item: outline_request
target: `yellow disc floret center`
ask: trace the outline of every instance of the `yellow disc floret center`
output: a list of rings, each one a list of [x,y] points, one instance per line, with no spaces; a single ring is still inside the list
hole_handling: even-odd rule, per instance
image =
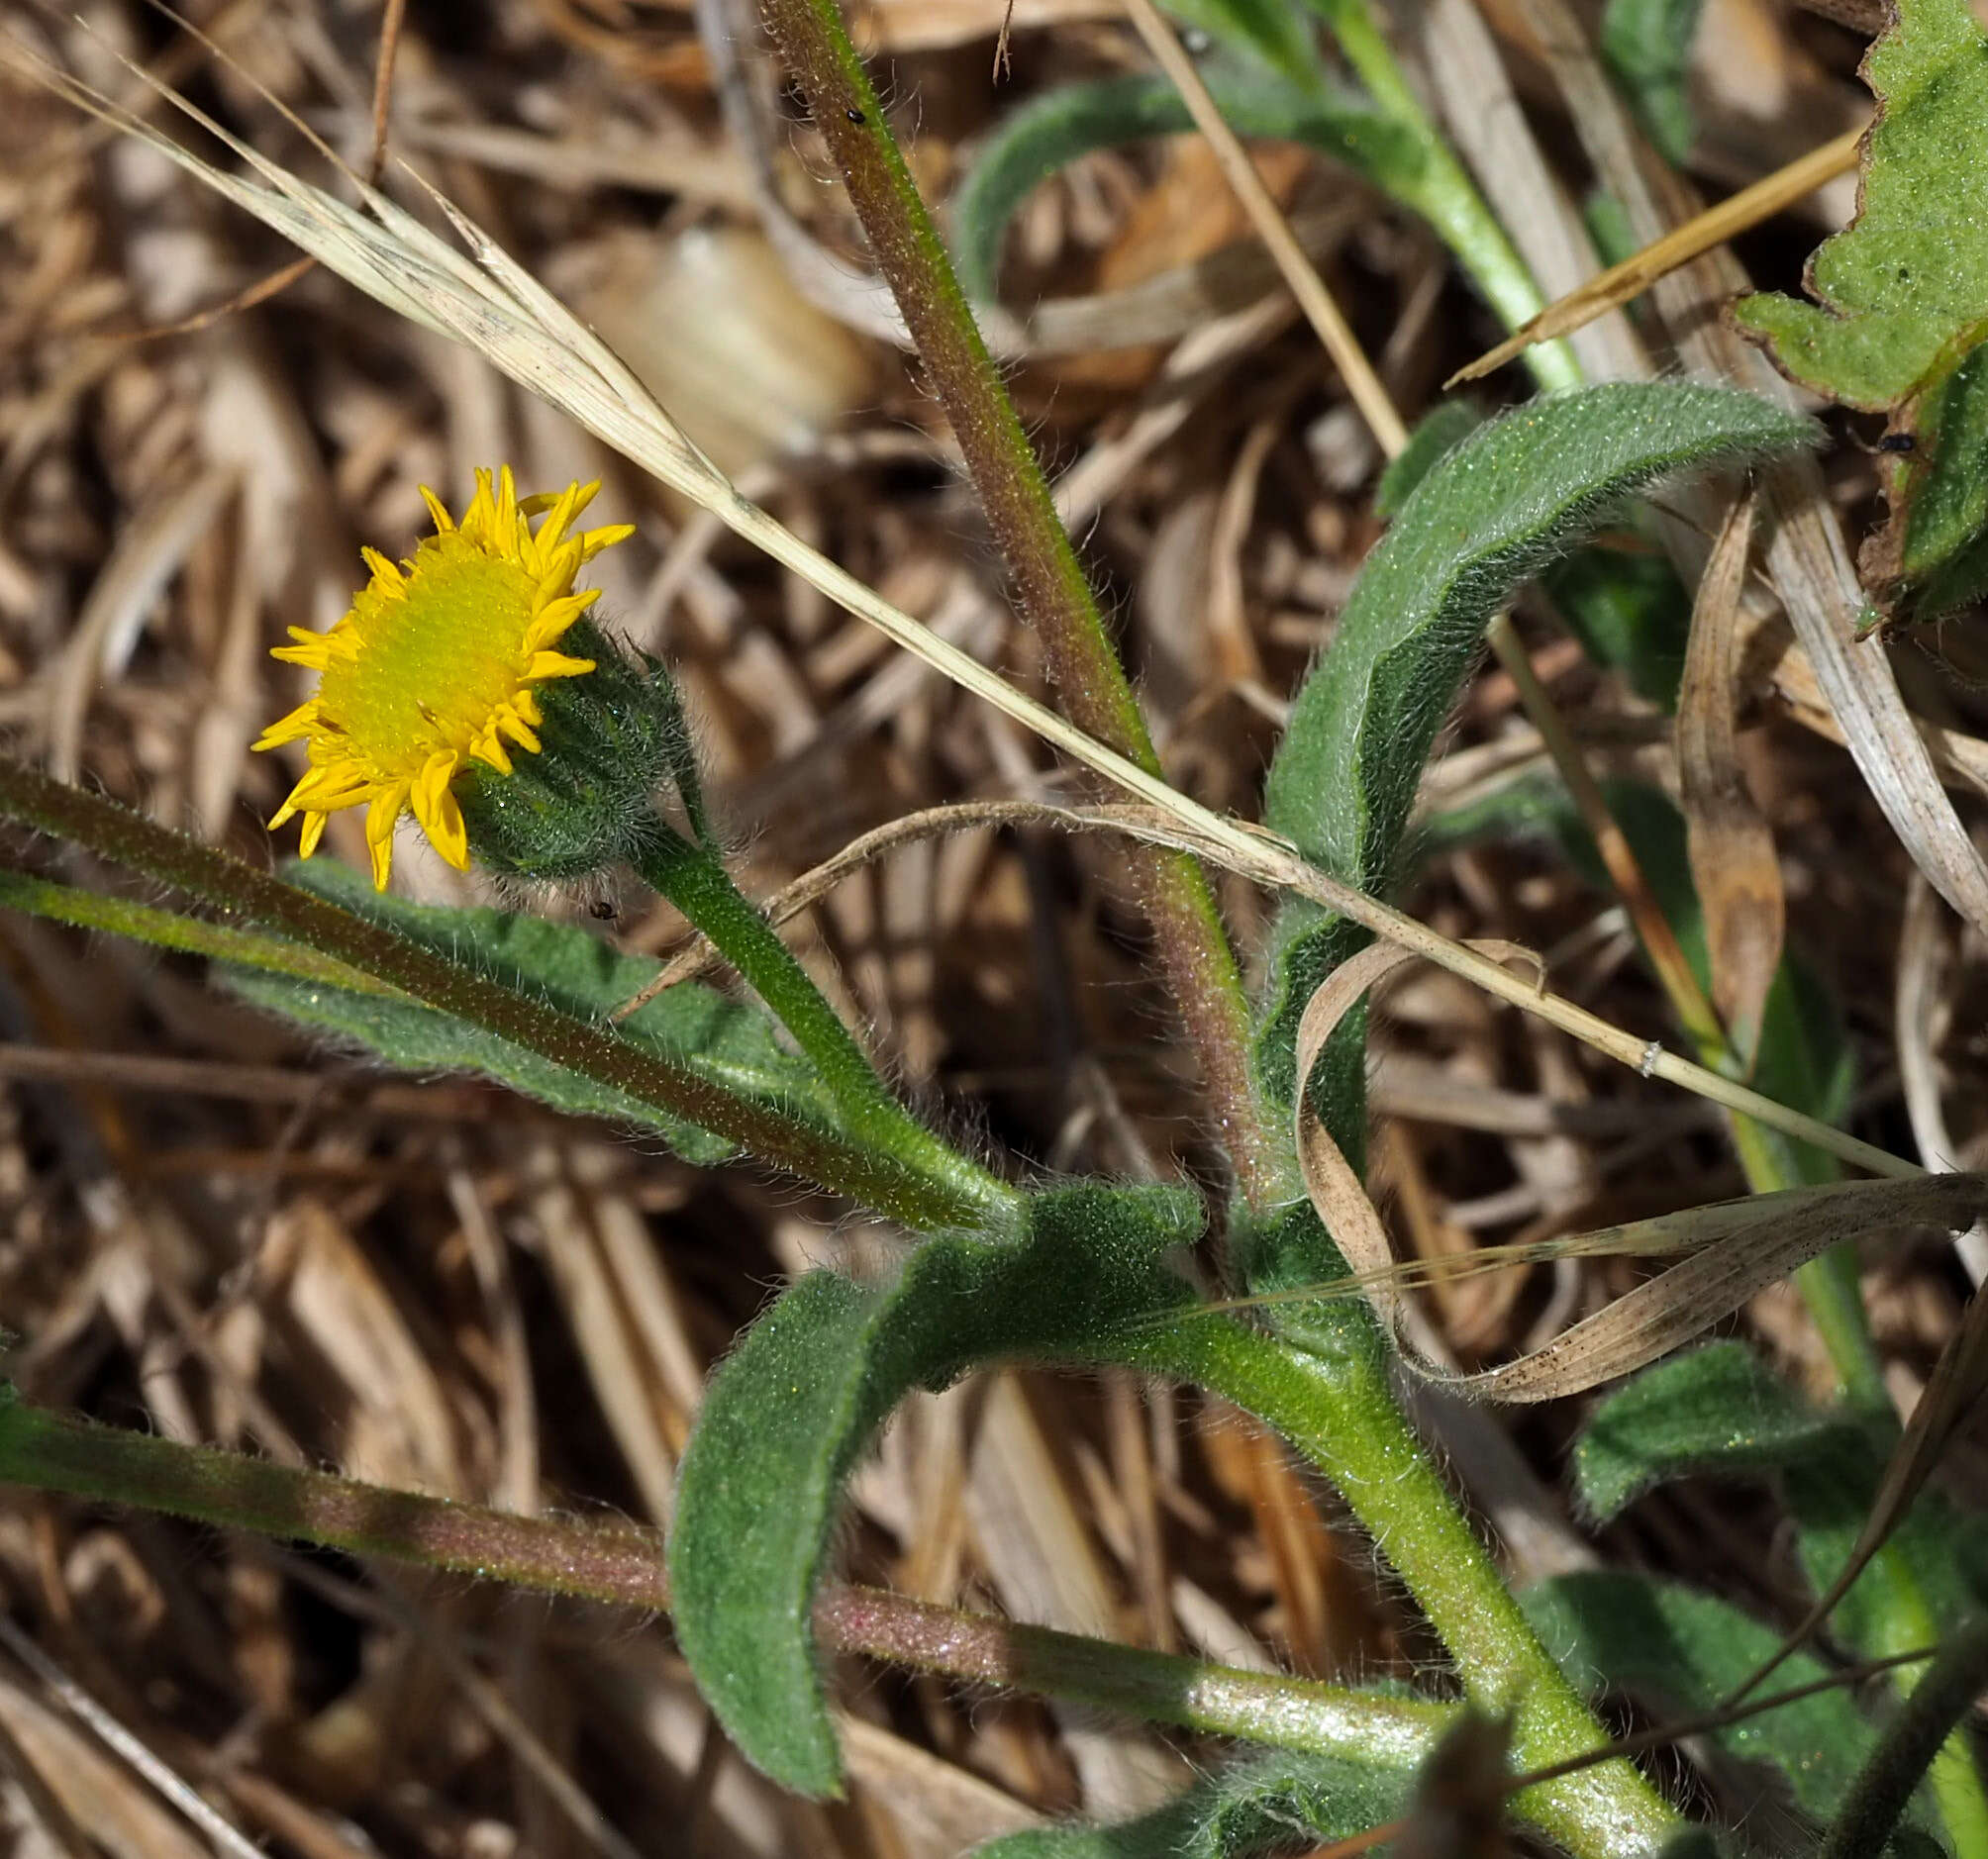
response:
[[[456,532],[424,540],[411,565],[408,594],[370,586],[353,602],[352,621],[366,634],[364,649],[351,657],[335,656],[324,670],[316,700],[321,721],[345,733],[352,752],[383,772],[394,771],[412,783],[432,754],[446,747],[466,755],[500,710],[516,701],[526,681],[526,638],[532,619],[536,581],[514,562],[486,555]]]
[[[363,551],[372,576],[342,621],[323,635],[296,627],[274,656],[318,670],[321,682],[312,698],[262,734],[257,750],[305,741],[310,765],[269,824],[302,814],[301,852],[313,853],[330,813],[362,804],[375,885],[387,883],[396,821],[410,810],[438,851],[459,869],[468,864],[467,834],[450,784],[470,759],[510,774],[513,750],[541,751],[536,684],[590,673],[595,663],[551,649],[596,598],[596,590],[573,591],[574,577],[586,560],[633,533],[627,525],[567,534],[599,486],[574,483],[558,495],[520,500],[507,466],[496,477],[478,470],[476,495],[458,525],[432,492],[423,491],[438,531],[398,566],[371,549]]]

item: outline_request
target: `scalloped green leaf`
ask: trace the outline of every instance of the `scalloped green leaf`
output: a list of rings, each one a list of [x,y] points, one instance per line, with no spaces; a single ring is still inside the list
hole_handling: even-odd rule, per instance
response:
[[[1166,1253],[1197,1238],[1203,1219],[1198,1199],[1183,1191],[1085,1184],[1032,1199],[1021,1239],[941,1236],[917,1248],[890,1282],[864,1285],[826,1271],[801,1278],[760,1317],[713,1378],[681,1468],[668,1557],[675,1632],[701,1691],[742,1752],[782,1785],[816,1797],[837,1792],[843,1769],[811,1632],[812,1605],[848,1471],[891,1410],[913,1388],[943,1388],[975,1364],[1008,1357],[1041,1361],[1134,1359],[1139,1343],[1126,1334],[1193,1306],[1192,1288],[1167,1265]]]
[[[1573,1456],[1575,1487],[1582,1509],[1598,1522],[1611,1520],[1646,1490],[1677,1478],[1707,1472],[1764,1474],[1863,1439],[1855,1425],[1812,1408],[1768,1369],[1747,1344],[1731,1340],[1714,1342],[1652,1365],[1598,1403],[1583,1429]]]
[[[1988,40],[1966,0],[1898,0],[1893,23],[1866,53],[1861,72],[1879,102],[1879,117],[1864,141],[1859,216],[1813,253],[1805,282],[1814,304],[1767,292],[1743,298],[1734,309],[1735,322],[1795,378],[1846,405],[1876,412],[1897,407],[1957,364],[1988,329],[1988,219],[1956,207],[1988,185]]]
[[[950,207],[954,262],[966,295],[981,302],[995,300],[1003,238],[1016,210],[1035,187],[1082,155],[1145,139],[1187,133],[1194,128],[1185,104],[1169,80],[1156,74],[1137,73],[1056,86],[1009,113],[982,143]],[[1408,187],[1422,159],[1414,137],[1363,102],[1313,74],[1303,86],[1232,59],[1209,59],[1203,73],[1226,121],[1242,137],[1306,142],[1383,186]]]
[[[1617,383],[1539,400],[1479,429],[1443,454],[1404,503],[1400,516],[1363,568],[1329,648],[1301,689],[1266,785],[1265,822],[1334,875],[1374,895],[1386,891],[1396,874],[1413,795],[1438,731],[1478,649],[1486,622],[1522,581],[1564,552],[1628,494],[1668,473],[1787,452],[1815,442],[1817,428],[1758,397],[1708,386]],[[1300,901],[1279,914],[1257,1051],[1259,1078],[1271,1104],[1287,1108],[1292,1097],[1296,1025],[1304,1004],[1327,973],[1365,941],[1364,930]],[[1311,1090],[1330,1130],[1355,1164],[1364,1147],[1363,1019],[1348,1015],[1314,1074]],[[1323,1250],[1315,1256],[1267,1261],[1273,1278],[1321,1277],[1333,1267]]]
[[[1778,1648],[1778,1631],[1717,1598],[1685,1586],[1627,1572],[1588,1571],[1552,1578],[1522,1595],[1523,1608],[1548,1649],[1589,1696],[1628,1695],[1662,1716],[1706,1711],[1719,1704]],[[1846,1692],[1832,1689],[1710,1733],[1735,1758],[1771,1764],[1783,1775],[1799,1807],[1821,1820],[1830,1817],[1874,1739]],[[1823,1664],[1807,1652],[1791,1656],[1778,1682],[1791,1689],[1827,1676]]]
[[[326,982],[217,965],[216,976],[242,998],[406,1070],[477,1072],[568,1114],[605,1118],[659,1132],[685,1160],[715,1164],[735,1152],[728,1141],[558,1066],[543,1056],[397,996],[357,993]],[[421,944],[596,1025],[654,976],[655,962],[619,953],[584,929],[497,910],[430,908],[379,895],[361,874],[330,861],[290,866],[286,877]],[[672,987],[619,1025],[622,1035],[702,1073],[736,1095],[773,1104],[826,1127],[834,1124],[829,1100],[810,1062],[780,1043],[773,1021],[758,1005],[737,1002],[700,983]]]
[[[1414,1771],[1380,1769],[1342,1758],[1279,1751],[1240,1761],[1201,1780],[1177,1799],[1140,1817],[1115,1824],[1064,1823],[1011,1834],[976,1848],[976,1859],[1249,1859],[1250,1855],[1346,1838],[1398,1816],[1407,1799]]]
[[[1894,442],[1912,442],[1910,452],[1884,454],[1879,464],[1888,505],[1887,522],[1860,550],[1859,565],[1877,606],[1896,619],[1917,623],[1936,620],[1971,604],[1988,591],[1988,348],[1978,346],[1955,367],[1933,383],[1893,425]]]
[[[1881,107],[1864,142],[1858,217],[1814,252],[1804,280],[1813,304],[1774,293],[1754,294],[1734,307],[1735,322],[1795,379],[1850,407],[1890,413],[1887,450],[1880,467],[1889,515],[1861,551],[1860,566],[1874,602],[1887,619],[1922,623],[1965,606],[1988,588],[1988,368],[1979,351],[1988,330],[1988,229],[1978,215],[1953,208],[1988,184],[1988,37],[1965,0],[1899,0],[1892,24],[1871,46],[1861,70]]]

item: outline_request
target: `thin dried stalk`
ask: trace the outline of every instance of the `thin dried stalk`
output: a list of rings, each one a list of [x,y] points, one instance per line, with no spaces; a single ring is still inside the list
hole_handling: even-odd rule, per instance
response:
[[[1224,175],[1341,375],[1350,397],[1384,450],[1392,457],[1407,443],[1408,429],[1334,298],[1325,286],[1234,130],[1226,123],[1194,64],[1150,0],[1125,0],[1127,11],[1144,44],[1185,103],[1194,122],[1211,147]]]
[[[1840,136],[1702,213],[1562,296],[1483,355],[1454,372],[1443,384],[1445,392],[1495,371],[1537,342],[1568,335],[1643,294],[1666,275],[1793,205],[1856,164],[1865,128]]]

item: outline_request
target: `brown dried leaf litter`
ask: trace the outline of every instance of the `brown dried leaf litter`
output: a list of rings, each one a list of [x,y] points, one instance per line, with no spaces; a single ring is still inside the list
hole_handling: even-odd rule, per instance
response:
[[[322,275],[188,336],[125,340],[230,299],[288,260],[290,249],[33,88],[0,77],[0,711],[11,744],[249,852],[283,780],[244,746],[290,700],[263,648],[347,598],[358,541],[403,547],[419,527],[418,483],[460,496],[472,465],[503,457],[540,481],[599,473],[645,533],[609,602],[682,669],[746,881],[769,896],[867,832],[931,807],[1061,796],[1061,777],[1029,737],[653,487],[489,369]],[[29,1394],[112,1419],[528,1510],[612,1508],[660,1522],[703,1374],[780,1272],[889,1249],[891,1239],[743,1171],[704,1176],[471,1086],[370,1078],[217,1001],[191,969],[6,920],[0,1101],[0,1293]],[[5,1493],[0,1553],[13,1616],[97,1702],[244,1829],[309,1852],[575,1853],[679,1840],[711,1853],[942,1853],[1029,1818],[1178,1784],[1184,1752],[1169,1740],[886,1679],[846,1688],[855,1807],[834,1816],[781,1800],[724,1755],[657,1629]],[[770,155],[723,129],[710,58],[682,10],[507,0],[470,29],[416,6],[401,47],[393,145],[611,338],[686,418],[681,357],[730,312],[700,438],[783,523],[978,659],[1038,688],[938,428],[899,355],[816,301],[792,236],[860,282],[860,252],[803,130],[776,124]],[[1186,143],[1092,159],[1031,200],[1017,234],[1016,385],[1125,628],[1177,778],[1217,808],[1247,808],[1286,697],[1371,539],[1369,454],[1197,148]],[[1270,1440],[1192,1400],[1017,1375],[912,1405],[857,1485],[851,1567],[914,1592],[1237,1660],[1363,1672],[1431,1650]],[[988,1144],[1073,1168],[1203,1166],[1189,1069],[1107,877],[1114,840],[980,811],[848,863],[789,928],[884,1055]],[[1537,632],[1527,641],[1596,767],[1685,785],[1740,770],[1786,888],[1787,932],[1846,1002],[1868,1089],[1859,1129],[1903,1143],[1897,1072],[1966,1168],[1982,1156],[1981,949],[1945,918],[1901,943],[1907,862],[1826,727],[1827,660],[1784,657],[1771,690],[1710,665],[1700,750],[1674,755],[1659,725]],[[1740,1190],[1704,1113],[1422,968],[1389,996],[1374,1090],[1396,1229],[1429,1255],[1656,1219]],[[322,174],[250,78],[363,160],[377,13],[234,1],[193,11],[243,68],[237,76],[134,4],[91,8],[96,33],[180,84],[268,156]],[[1000,8],[891,0],[870,8],[924,174],[940,188],[998,110],[1073,72],[1131,65],[1132,37],[1090,7],[1017,9],[1012,81],[986,82]],[[1411,416],[1488,333],[1417,233],[1302,160],[1280,175],[1302,234]],[[1668,1030],[1617,917],[1544,854],[1490,845],[1436,861],[1409,901],[1436,929],[1548,951],[1555,988],[1646,1038]],[[113,1754],[32,1670],[0,1652],[0,1726],[28,1781],[4,1811],[56,1841],[152,1854],[201,1840],[167,1790]],[[1751,86],[1711,71],[1707,184],[1758,179],[1856,104],[1841,47],[1734,0],[1708,30],[1757,49]],[[1430,1338],[1480,1373],[1630,1282],[1621,1261],[1573,1259],[1434,1307]],[[1495,674],[1474,686],[1427,789],[1431,805],[1524,777],[1541,751]],[[1926,1251],[1873,1260],[1897,1392],[1909,1401],[1954,1328],[1954,1286]],[[1577,1555],[1543,1457],[1455,1455],[1525,1554]],[[1964,810],[1988,766],[1978,702],[1903,659],[1900,683]],[[7,30],[87,82],[155,107],[65,16],[19,11]],[[1571,147],[1524,27],[1494,10],[1492,50],[1558,150]],[[1505,152],[1483,170],[1518,222],[1584,174]],[[1662,1497],[1631,1528],[1637,1553],[1703,1578],[1713,1531],[1677,1530]],[[614,931],[642,948],[673,947],[677,925],[632,895]],[[1798,1363],[1807,1332],[1769,1305],[1762,1340]],[[450,873],[401,847],[419,894],[461,896]],[[1524,1435],[1533,1455],[1564,1437],[1572,1403]],[[1224,899],[1246,933],[1262,906],[1239,880]],[[1833,462],[1839,502],[1867,493],[1861,463]],[[1097,350],[1101,327],[1148,346]]]

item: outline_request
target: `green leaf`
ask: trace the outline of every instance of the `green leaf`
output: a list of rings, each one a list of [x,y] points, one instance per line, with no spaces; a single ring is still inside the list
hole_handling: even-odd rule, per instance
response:
[[[1836,1579],[1861,1532],[1898,1434],[1890,1415],[1864,1416],[1847,1407],[1817,1408],[1786,1388],[1743,1343],[1720,1341],[1646,1369],[1597,1406],[1575,1450],[1574,1469],[1579,1502],[1598,1519],[1607,1522],[1642,1492],[1675,1478],[1693,1475],[1776,1479],[1785,1492],[1804,1567],[1818,1593]],[[1961,1617],[1971,1603],[1966,1527],[1943,1495],[1931,1489],[1919,1497],[1884,1552],[1907,1568],[1931,1611],[1929,1625]],[[1833,1616],[1832,1632],[1872,1656],[1909,1648],[1898,1636],[1896,1588],[1875,1566],[1857,1580]]]
[[[1398,517],[1411,495],[1445,456],[1484,425],[1488,416],[1476,402],[1459,396],[1439,401],[1417,424],[1402,450],[1384,468],[1374,496],[1374,515],[1389,522]]]
[[[1029,1204],[1026,1235],[1017,1241],[946,1235],[919,1246],[890,1283],[863,1285],[825,1271],[802,1278],[760,1317],[713,1379],[682,1465],[668,1553],[676,1635],[701,1690],[741,1751],[783,1785],[818,1797],[838,1789],[842,1765],[816,1660],[810,1611],[846,1475],[876,1429],[908,1391],[945,1386],[976,1363],[1010,1356],[1044,1361],[1137,1358],[1139,1330],[1191,1306],[1194,1294],[1163,1257],[1199,1234],[1199,1201],[1182,1191],[1085,1186],[1040,1195]]]
[[[711,1164],[733,1153],[728,1142],[452,1018],[397,997],[358,993],[326,983],[239,968],[216,971],[234,992],[294,1022],[326,1031],[405,1070],[478,1072],[569,1114],[607,1118],[656,1130],[687,1160]],[[428,947],[595,1025],[651,979],[657,966],[647,959],[621,955],[583,929],[487,909],[457,910],[419,906],[379,895],[361,874],[329,862],[294,866],[285,874],[294,882]],[[826,1127],[834,1121],[812,1066],[778,1042],[771,1020],[754,1005],[737,1003],[699,983],[672,987],[620,1025],[622,1034],[705,1075],[738,1095],[772,1103]]]
[[[1409,1770],[1384,1771],[1326,1756],[1274,1752],[1241,1761],[1202,1780],[1175,1801],[1133,1820],[1110,1825],[1067,1823],[1009,1835],[976,1848],[976,1859],[1247,1859],[1248,1855],[1343,1839],[1396,1817],[1404,1806],[1412,1774]]]
[[[1674,1479],[1701,1473],[1760,1475],[1863,1441],[1864,1435],[1853,1423],[1814,1409],[1768,1369],[1747,1344],[1728,1340],[1704,1345],[1643,1370],[1594,1407],[1577,1444],[1572,1463],[1581,1508],[1599,1522],[1608,1522],[1646,1490]]]
[[[1666,557],[1639,524],[1637,538],[1648,541],[1640,548],[1592,543],[1543,569],[1540,582],[1549,601],[1596,664],[1622,670],[1637,695],[1672,711],[1682,678],[1692,602]],[[1440,460],[1484,423],[1484,413],[1470,400],[1452,399],[1441,402],[1416,426],[1405,448],[1385,469],[1375,496],[1375,514],[1391,519]]]
[[[992,302],[998,295],[998,271],[1004,235],[1016,210],[1036,186],[1083,154],[1150,138],[1188,133],[1194,128],[1186,106],[1167,78],[1142,73],[1055,86],[1008,114],[982,145],[951,205],[954,262],[968,298]],[[1231,59],[1209,59],[1204,75],[1226,120],[1243,137],[1304,142],[1367,176],[1408,171],[1419,156],[1413,139],[1370,107],[1315,73],[1302,85]],[[1280,8],[1281,17],[1295,22],[1297,15]]]
[[[1969,1611],[1972,1597],[1965,1543],[1973,1528],[1938,1487],[1924,1488],[1871,1566],[1860,1575],[1831,1616],[1830,1636],[1874,1657],[1926,1642]],[[1839,1576],[1871,1511],[1897,1430],[1882,1417],[1877,1423],[1849,1435],[1840,1451],[1802,1458],[1788,1466],[1783,1482],[1788,1507],[1797,1523],[1796,1541],[1804,1569],[1818,1595]],[[1896,1585],[1887,1572],[1887,1563],[1902,1565],[1922,1600],[1924,1618],[1915,1623],[1901,1622]]]
[[[1859,215],[1849,228],[1826,241],[1811,258],[1806,283],[1815,304],[1768,292],[1744,298],[1733,310],[1740,329],[1762,342],[1780,367],[1805,384],[1849,406],[1874,411],[1894,409],[1953,367],[1980,341],[1988,316],[1988,220],[1967,208],[1988,181],[1988,40],[1966,0],[1898,0],[1893,25],[1871,46],[1861,69],[1881,108],[1864,146]]]
[[[1590,1696],[1629,1695],[1661,1717],[1709,1710],[1720,1703],[1778,1648],[1778,1632],[1729,1604],[1693,1589],[1636,1574],[1594,1571],[1552,1578],[1523,1595],[1522,1604],[1546,1646]],[[1781,1770],[1799,1807],[1819,1819],[1827,1819],[1853,1778],[1873,1737],[1845,1692],[1829,1690],[1710,1733],[1736,1758],[1768,1763]],[[1826,1676],[1826,1668],[1809,1653],[1797,1653],[1783,1667],[1776,1684],[1792,1689]]]
[[[1621,671],[1634,693],[1668,712],[1675,710],[1689,636],[1691,597],[1642,522],[1633,522],[1626,546],[1597,541],[1549,567],[1540,578],[1543,592],[1593,662]]]
[[[1657,148],[1675,165],[1687,160],[1696,132],[1687,86],[1692,42],[1698,26],[1703,0],[1607,0],[1599,42],[1602,55]]]
[[[1315,90],[1325,79],[1314,32],[1295,8],[1280,0],[1165,0],[1164,10],[1186,26],[1204,34],[1223,47],[1249,54],[1289,83]]]
[[[1978,347],[1924,392],[1907,418],[1894,423],[1895,431],[1913,438],[1912,452],[1882,457],[1880,466],[1889,505],[1888,521],[1860,552],[1860,564],[1878,605],[1915,624],[1936,620],[1976,601],[1988,588],[1988,348]]]
[[[1672,384],[1613,384],[1541,400],[1486,426],[1442,456],[1411,496],[1361,573],[1328,651],[1301,690],[1266,787],[1265,822],[1333,874],[1373,895],[1385,891],[1396,876],[1408,814],[1429,750],[1480,643],[1484,623],[1520,582],[1567,548],[1628,493],[1668,472],[1789,450],[1815,441],[1816,428],[1759,398],[1723,389]],[[1292,1096],[1296,1022],[1325,974],[1364,942],[1366,933],[1308,903],[1293,903],[1279,914],[1258,1046],[1259,1078],[1272,1105],[1288,1108]],[[1357,1166],[1364,1135],[1363,1021],[1355,1014],[1342,1023],[1312,1081],[1313,1095],[1334,1137]],[[1331,1266],[1324,1256],[1276,1262],[1273,1277],[1319,1277]]]
[[[312,949],[276,936],[234,929],[181,913],[134,903],[126,899],[30,877],[22,873],[0,871],[0,907],[84,929],[115,933],[166,950],[205,956],[215,961],[263,969],[304,980],[374,993],[394,992],[361,972]]]
[[[1674,710],[1688,639],[1692,600],[1660,549],[1651,538],[1642,549],[1599,544],[1582,547],[1541,571],[1541,586],[1595,663],[1623,671],[1638,696]],[[1392,519],[1439,461],[1483,424],[1485,414],[1470,400],[1452,399],[1441,402],[1417,424],[1404,450],[1386,466],[1375,496],[1375,514]]]
[[[1988,367],[1978,349],[1988,326],[1988,222],[1951,203],[1972,201],[1988,181],[1988,39],[1966,0],[1899,0],[1891,26],[1870,48],[1861,70],[1881,106],[1864,144],[1857,218],[1814,252],[1804,281],[1814,304],[1766,292],[1735,305],[1735,322],[1796,379],[1851,407],[1890,413],[1889,436],[1909,448],[1883,458],[1888,519],[1860,552],[1864,581],[1887,619],[1935,620],[1988,592]]]

